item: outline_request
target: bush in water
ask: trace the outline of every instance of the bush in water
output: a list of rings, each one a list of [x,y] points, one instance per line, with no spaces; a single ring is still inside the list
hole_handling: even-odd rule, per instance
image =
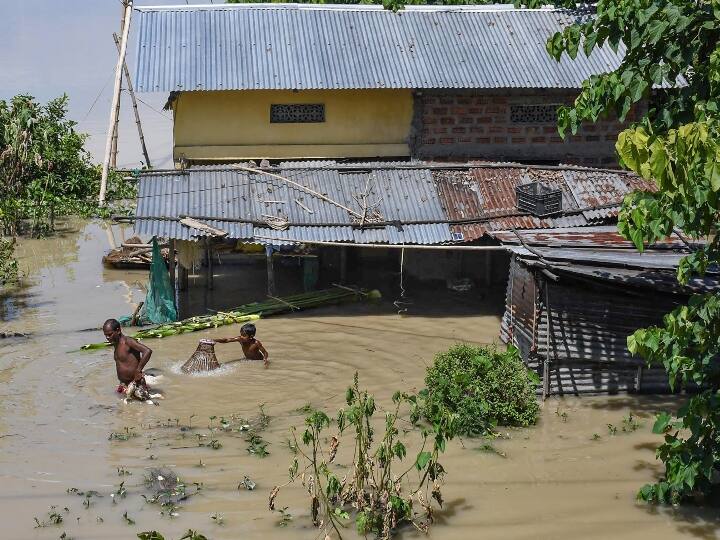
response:
[[[459,344],[435,357],[434,364],[427,371],[425,381],[427,388],[420,394],[424,399],[424,416],[433,423],[442,412],[447,410],[458,415],[458,432],[467,435],[480,435],[488,433],[496,426],[529,426],[537,421],[539,406],[535,394],[535,387],[539,382],[537,375],[525,367],[516,348],[511,347],[503,353],[492,347],[481,347]]]

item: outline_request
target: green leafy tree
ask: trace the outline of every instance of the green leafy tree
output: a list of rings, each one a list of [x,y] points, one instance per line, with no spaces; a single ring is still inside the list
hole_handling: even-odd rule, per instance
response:
[[[0,100],[0,204],[0,224],[5,234],[15,235],[22,220],[31,219],[33,232],[38,233],[51,228],[55,215],[88,211],[94,207],[87,204],[99,193],[100,168],[91,163],[90,156],[84,147],[87,136],[74,130],[76,123],[66,118],[68,98],[64,96],[50,101],[44,105],[38,103],[32,96],[18,95],[8,102]],[[109,198],[118,198],[133,195],[117,173],[111,177]]]
[[[626,197],[620,214],[619,231],[640,249],[681,229],[686,236],[705,242],[682,261],[677,274],[681,284],[705,273],[719,263],[720,181],[720,0],[600,0],[594,12],[547,40],[547,51],[558,60],[565,53],[574,59],[581,49],[585,55],[602,46],[625,51],[623,62],[615,71],[596,75],[587,80],[573,106],[559,110],[559,131],[575,133],[581,122],[595,122],[601,115],[616,114],[622,121],[633,107],[647,106],[639,121],[619,135],[616,145],[622,164],[644,178],[655,180],[657,192],[636,192]],[[666,315],[662,326],[638,330],[627,340],[630,351],[645,358],[651,364],[664,365],[673,389],[695,384],[701,389],[678,412],[675,420],[666,412],[659,417],[653,429],[666,438],[656,453],[666,466],[663,480],[643,487],[638,496],[646,501],[675,502],[712,493],[716,485],[720,461],[720,374],[717,358],[720,351],[720,298],[714,293],[693,296],[687,304]]]

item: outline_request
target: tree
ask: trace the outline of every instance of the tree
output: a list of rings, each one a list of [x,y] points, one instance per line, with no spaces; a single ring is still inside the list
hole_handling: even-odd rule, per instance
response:
[[[45,105],[38,104],[32,96],[18,95],[8,102],[0,100],[0,203],[0,233],[15,235],[22,220],[28,219],[32,220],[32,232],[37,233],[51,229],[54,215],[92,210],[86,202],[97,195],[99,188],[99,168],[91,163],[89,153],[83,148],[87,136],[75,131],[75,122],[66,118],[68,97],[64,96],[50,101]],[[112,180],[112,194],[115,198],[130,195],[126,185],[120,183],[116,175]]]
[[[630,109],[645,99],[649,104],[640,121],[619,134],[616,146],[622,164],[642,177],[655,180],[657,192],[635,192],[625,199],[619,218],[619,231],[641,251],[644,245],[666,237],[679,228],[689,237],[707,242],[681,261],[677,279],[684,284],[693,276],[701,276],[720,262],[720,130],[720,0],[599,0],[595,13],[586,13],[578,23],[549,38],[546,49],[558,61],[564,52],[574,59],[581,48],[587,56],[596,48],[609,45],[614,51],[624,47],[625,56],[617,70],[594,76],[587,80],[573,106],[559,110],[559,133],[576,132],[579,124],[613,112],[623,121]],[[656,453],[666,466],[663,480],[642,487],[638,497],[651,502],[675,502],[712,493],[720,467],[720,298],[719,294],[694,295],[687,304],[666,315],[662,326],[638,330],[628,340],[629,351],[645,358],[649,364],[664,364],[673,388],[696,384],[701,388],[673,418],[667,413],[660,414],[653,431],[664,434],[665,440]]]

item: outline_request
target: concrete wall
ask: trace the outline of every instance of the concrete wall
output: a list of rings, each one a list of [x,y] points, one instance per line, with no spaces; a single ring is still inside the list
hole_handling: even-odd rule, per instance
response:
[[[542,161],[610,167],[618,166],[614,146],[618,133],[625,127],[614,118],[604,119],[592,125],[584,125],[575,136],[569,135],[563,140],[558,133],[555,121],[513,121],[511,115],[512,105],[540,105],[571,104],[577,94],[562,90],[448,91],[416,91],[411,142],[411,152],[420,159],[476,159],[506,161]],[[632,111],[628,121],[633,119]]]
[[[413,111],[412,90],[373,90],[269,91],[217,91],[181,92],[173,102],[174,120],[174,157],[176,161],[183,157],[191,161],[223,161],[266,158],[274,159],[355,157],[366,158],[409,155],[408,139]],[[304,104],[321,103],[325,105],[325,121],[318,123],[270,123],[270,104]]]

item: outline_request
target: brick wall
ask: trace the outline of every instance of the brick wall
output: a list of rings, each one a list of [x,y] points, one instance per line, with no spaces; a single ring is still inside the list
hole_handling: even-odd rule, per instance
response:
[[[567,134],[565,139],[559,138],[555,120],[539,115],[529,117],[517,112],[529,110],[519,106],[571,104],[575,96],[566,91],[508,91],[501,93],[494,91],[457,92],[441,91],[423,91],[415,94],[415,110],[411,150],[414,156],[423,159],[444,159],[453,160],[482,159],[504,161],[546,161],[593,166],[616,167],[617,163],[614,147],[618,132],[624,128],[616,119],[599,120],[596,124],[583,125],[576,135]],[[516,118],[512,118],[511,111],[515,111]]]

